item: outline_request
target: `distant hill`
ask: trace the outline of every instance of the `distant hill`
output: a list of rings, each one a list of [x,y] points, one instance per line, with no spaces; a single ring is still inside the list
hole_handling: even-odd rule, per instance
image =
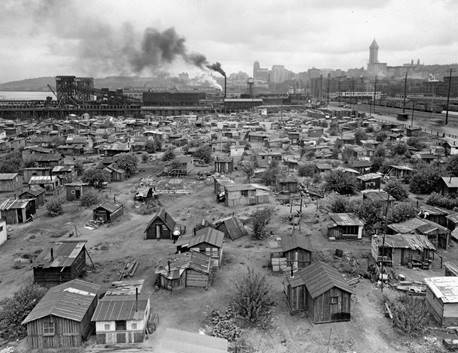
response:
[[[50,91],[46,84],[50,84],[54,89],[55,85],[55,77],[38,77],[40,78],[35,78],[8,82],[0,84],[0,91]]]
[[[109,76],[111,77],[100,78],[96,78],[94,84],[96,88],[108,88],[112,90],[122,88],[136,87],[153,88],[177,88],[177,89],[194,86],[193,85],[189,86],[190,82],[185,82],[175,77],[150,77],[128,76]],[[55,90],[55,77],[41,77],[35,78],[8,82],[0,84],[0,91],[38,91],[49,92],[48,84],[51,85]],[[194,85],[199,86],[203,84],[195,80]],[[203,85],[208,87],[208,83]]]

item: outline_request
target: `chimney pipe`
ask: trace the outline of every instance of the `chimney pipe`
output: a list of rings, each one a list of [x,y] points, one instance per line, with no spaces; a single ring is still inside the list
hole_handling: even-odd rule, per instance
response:
[[[291,279],[292,278],[294,278],[293,263],[291,263],[290,270]]]
[[[135,312],[139,311],[138,310],[138,287],[136,287],[135,292]]]
[[[171,273],[171,263],[169,259],[168,264],[168,275],[167,276],[169,277]]]
[[[50,249],[50,254],[51,262],[55,261],[54,260],[54,255],[53,248]]]

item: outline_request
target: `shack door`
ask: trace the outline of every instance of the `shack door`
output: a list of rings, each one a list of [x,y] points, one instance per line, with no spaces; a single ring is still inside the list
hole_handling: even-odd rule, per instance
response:
[[[162,229],[161,225],[158,224],[154,227],[156,227],[156,238],[159,239],[161,238],[161,229]]]
[[[81,196],[81,190],[77,189],[75,191],[75,199],[79,200]]]

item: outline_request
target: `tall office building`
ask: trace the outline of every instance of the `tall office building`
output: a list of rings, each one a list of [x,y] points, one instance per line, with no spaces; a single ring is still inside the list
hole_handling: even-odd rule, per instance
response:
[[[374,39],[369,48],[369,62],[367,68],[368,74],[371,76],[376,76],[381,75],[383,76],[387,74],[387,65],[388,64],[379,62],[378,55],[378,53],[379,47],[377,43]]]
[[[264,82],[265,83],[269,81],[269,69],[265,68],[261,68],[259,62],[257,61],[255,61],[253,67],[253,79],[256,81]]]
[[[374,39],[369,48],[369,64],[374,64],[378,63],[378,53],[379,47],[375,39]]]

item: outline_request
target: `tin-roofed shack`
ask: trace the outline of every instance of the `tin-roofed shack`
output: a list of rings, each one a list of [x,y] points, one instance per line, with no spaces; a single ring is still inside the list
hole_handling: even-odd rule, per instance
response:
[[[124,210],[123,205],[107,201],[106,201],[93,209],[93,219],[100,222],[105,223],[109,223],[113,221],[122,215]]]
[[[18,173],[0,173],[0,192],[13,192],[19,189],[22,185],[22,179],[19,175]]]
[[[71,347],[79,347],[94,329],[93,325],[91,321],[91,317],[96,307],[100,286],[77,279],[73,280],[57,286],[50,289],[29,314],[22,323],[27,326],[27,341],[31,349],[41,349]]]
[[[343,239],[362,239],[364,223],[353,213],[329,213],[330,218],[331,222],[328,227],[328,237],[330,240]]]
[[[41,252],[32,265],[33,271],[34,282],[45,287],[51,287],[58,284],[69,281],[78,277],[83,274],[86,268],[86,255],[87,251],[85,245],[87,240],[70,240],[66,241],[53,242]]]
[[[426,301],[428,305],[429,311],[432,315],[439,323],[442,327],[457,326],[458,324],[458,277],[450,276],[445,277],[437,277],[425,278],[426,288]]]
[[[32,219],[36,212],[35,201],[32,199],[7,199],[0,204],[0,218],[6,221],[7,224],[13,224],[24,223]]]

